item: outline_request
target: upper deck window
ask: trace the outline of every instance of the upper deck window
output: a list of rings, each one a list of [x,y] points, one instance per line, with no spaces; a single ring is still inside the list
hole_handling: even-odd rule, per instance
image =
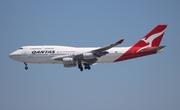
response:
[[[20,48],[18,49],[22,49],[24,48]]]

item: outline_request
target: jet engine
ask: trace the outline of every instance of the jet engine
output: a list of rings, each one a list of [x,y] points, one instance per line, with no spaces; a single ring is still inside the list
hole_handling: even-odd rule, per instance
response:
[[[95,55],[92,53],[83,53],[83,58],[86,59],[91,59],[95,58]]]
[[[72,58],[63,58],[63,61],[64,67],[75,67],[76,65],[76,61]]]

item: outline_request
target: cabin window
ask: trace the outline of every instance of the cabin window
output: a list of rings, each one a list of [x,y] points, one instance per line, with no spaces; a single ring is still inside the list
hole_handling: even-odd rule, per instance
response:
[[[18,49],[22,49],[24,48],[20,48]]]
[[[47,49],[55,49],[53,48],[44,48]]]
[[[35,50],[39,49],[40,50],[42,48],[32,48],[30,49]]]

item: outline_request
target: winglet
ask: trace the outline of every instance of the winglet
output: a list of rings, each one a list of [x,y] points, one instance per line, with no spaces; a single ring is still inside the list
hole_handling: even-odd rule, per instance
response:
[[[119,41],[115,43],[116,45],[120,44],[125,40],[123,39],[119,40]]]

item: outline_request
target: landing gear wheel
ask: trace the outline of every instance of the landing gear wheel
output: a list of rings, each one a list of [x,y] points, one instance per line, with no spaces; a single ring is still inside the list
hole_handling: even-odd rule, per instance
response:
[[[80,71],[83,71],[83,68],[81,63],[79,64],[78,65],[79,70],[80,68]]]
[[[80,68],[80,71],[83,71],[83,68]]]
[[[88,69],[89,70],[92,68],[89,66]]]
[[[28,67],[25,67],[25,70],[28,70]]]
[[[89,64],[84,64],[84,69],[86,69],[90,70],[91,68]]]
[[[25,70],[28,70],[27,63],[24,62],[25,66]]]

